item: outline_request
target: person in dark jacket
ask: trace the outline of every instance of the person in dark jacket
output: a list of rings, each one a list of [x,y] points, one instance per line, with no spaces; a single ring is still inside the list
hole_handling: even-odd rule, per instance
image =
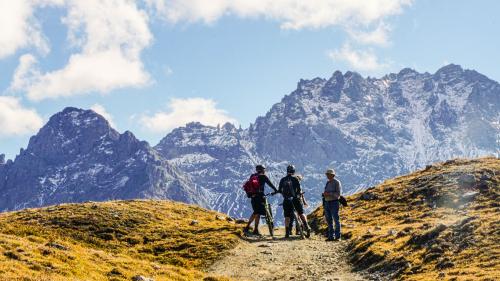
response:
[[[298,214],[300,219],[303,223],[307,232],[306,236],[309,237],[311,229],[308,224],[306,216],[304,214],[304,209],[303,202],[301,199],[302,195],[302,191],[299,178],[295,174],[295,168],[292,164],[287,167],[287,176],[283,177],[280,181],[278,191],[282,194],[284,199],[283,204],[283,208],[285,220],[285,228],[286,232],[285,237],[288,238],[291,233],[291,219],[290,219],[293,215],[294,209]]]
[[[265,215],[265,201],[264,197],[265,191],[265,186],[266,184],[274,190],[274,193],[277,193],[278,191],[266,174],[266,168],[262,165],[256,165],[256,174],[252,174],[251,177],[258,174],[258,179],[260,187],[257,193],[251,195],[251,202],[253,213],[250,217],[247,225],[244,229],[244,232],[247,233],[250,231],[250,226],[253,221],[255,222],[253,233],[255,235],[260,235],[258,227],[259,227],[260,217]]]
[[[290,228],[290,235],[293,228],[295,222],[295,227],[296,235],[299,235],[299,228],[298,221],[297,223],[294,219],[294,216],[291,216],[290,219],[289,230]],[[303,191],[301,197],[300,195],[300,200],[301,200],[304,207],[308,207],[308,204],[304,195],[304,193]],[[302,182],[303,178],[301,175],[296,175],[296,178],[300,181],[298,182]]]
[[[328,180],[326,184],[324,189],[323,196],[324,212],[326,221],[328,225],[328,236],[327,241],[335,241],[340,240],[341,232],[341,227],[339,213],[340,206],[339,199],[341,195],[342,191],[342,187],[340,181],[335,178],[336,172],[332,169],[328,169],[325,173]],[[335,222],[335,228],[332,227]]]

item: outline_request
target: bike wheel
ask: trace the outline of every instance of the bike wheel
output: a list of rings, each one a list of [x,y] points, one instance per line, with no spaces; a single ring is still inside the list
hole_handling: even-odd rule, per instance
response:
[[[300,235],[301,239],[305,239],[304,227],[303,226],[302,222],[299,218],[295,212],[294,214],[294,218],[296,222],[299,232],[299,237]]]
[[[266,211],[266,223],[268,227],[269,231],[271,237],[274,237],[274,224],[271,216],[269,212],[270,211]]]

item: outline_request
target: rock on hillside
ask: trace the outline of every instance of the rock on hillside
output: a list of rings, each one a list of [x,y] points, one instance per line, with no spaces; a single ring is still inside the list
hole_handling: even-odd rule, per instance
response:
[[[101,201],[106,200],[142,198],[168,199],[208,206],[207,198],[204,189],[192,182],[189,176],[170,164],[145,142],[137,140],[131,132],[121,134],[114,130],[104,118],[93,111],[74,108],[66,108],[62,112],[55,114],[39,132],[31,138],[26,149],[22,149],[16,159],[5,164],[0,164],[0,210],[16,210],[21,208],[43,206],[66,202],[83,202],[89,200]]]
[[[500,197],[500,160],[496,158],[482,158],[473,160],[452,160],[432,165],[414,173],[388,180],[377,186],[349,197],[350,206],[341,211],[344,238],[349,240],[349,250],[350,260],[357,269],[364,270],[383,279],[394,280],[497,280],[500,275],[500,205],[498,201]],[[310,217],[312,223],[321,233],[326,229],[322,216],[323,209],[319,208]]]

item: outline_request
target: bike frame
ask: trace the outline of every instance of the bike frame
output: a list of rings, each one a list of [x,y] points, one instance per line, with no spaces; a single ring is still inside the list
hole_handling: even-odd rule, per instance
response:
[[[268,194],[264,194],[264,201],[266,214],[265,217],[266,223],[268,226],[269,232],[271,237],[274,237],[274,220],[271,207],[267,199],[267,197],[272,195],[274,194],[269,193]]]
[[[295,207],[292,202],[293,213],[293,217],[290,218],[290,223],[293,221],[295,221],[298,232],[302,239],[306,239],[304,238],[306,237],[304,233],[305,229],[303,221],[302,221],[297,212]],[[287,200],[291,201],[294,199],[286,199],[286,198],[283,200]],[[284,204],[280,204],[281,207]]]

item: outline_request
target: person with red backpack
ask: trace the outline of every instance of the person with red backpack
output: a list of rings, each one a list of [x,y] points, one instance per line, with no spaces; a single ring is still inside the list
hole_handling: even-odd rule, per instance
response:
[[[258,228],[260,220],[260,217],[265,215],[265,205],[264,193],[266,184],[274,190],[273,194],[279,192],[270,180],[265,173],[266,169],[263,165],[256,165],[256,173],[252,174],[248,180],[243,187],[246,193],[247,193],[247,197],[251,198],[251,203],[253,212],[249,219],[248,225],[244,228],[244,232],[247,233],[250,231],[250,226],[253,221],[255,221],[253,235],[260,235]]]

